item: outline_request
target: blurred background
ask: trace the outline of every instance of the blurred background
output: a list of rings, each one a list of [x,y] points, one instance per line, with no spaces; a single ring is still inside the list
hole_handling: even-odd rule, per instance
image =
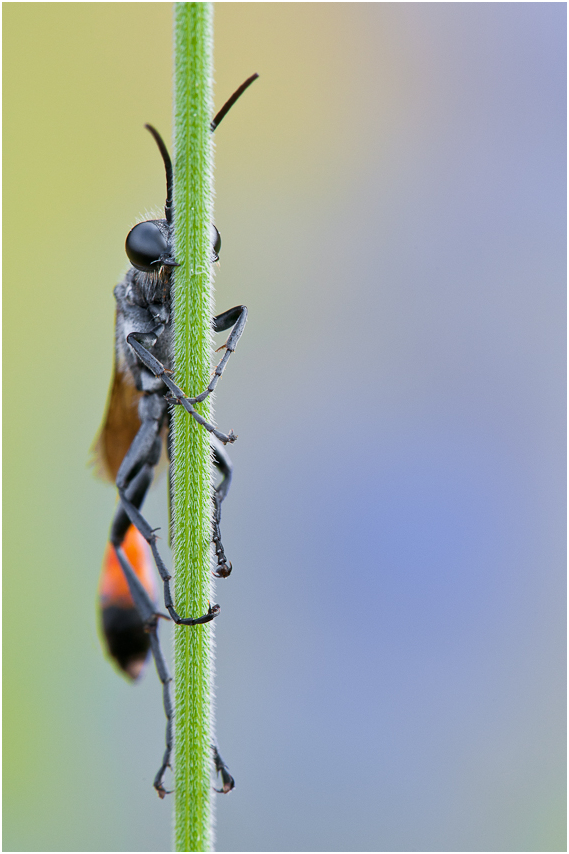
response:
[[[247,303],[250,323],[216,395],[217,423],[236,432],[234,485],[224,508],[224,542],[235,572],[217,587],[217,729],[220,748],[238,782],[234,794],[217,800],[217,848],[228,851],[566,850],[565,831],[565,103],[565,3],[222,3],[215,6],[217,106],[253,71],[261,75],[216,133],[216,222],[224,242],[216,280],[217,311]],[[101,651],[95,606],[97,582],[116,495],[86,465],[103,412],[113,360],[114,287],[127,269],[124,241],[129,228],[148,210],[160,211],[165,195],[163,164],[143,124],[151,121],[171,140],[171,5],[166,3],[8,3],[4,7],[4,851],[160,851],[171,849],[171,801],[159,802],[151,786],[163,747],[164,720],[154,667],[136,687],[119,678]],[[164,477],[145,505],[152,524],[167,526]]]

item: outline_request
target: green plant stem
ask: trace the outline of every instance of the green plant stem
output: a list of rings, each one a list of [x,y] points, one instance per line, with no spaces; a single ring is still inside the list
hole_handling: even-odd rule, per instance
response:
[[[175,77],[174,127],[175,221],[175,258],[180,265],[175,271],[175,380],[190,397],[206,389],[210,376],[212,298],[210,231],[213,204],[211,118],[213,114],[212,91],[213,20],[212,3],[174,3]],[[212,695],[213,663],[213,622],[202,625],[175,628],[175,842],[177,851],[207,851],[213,848],[211,786],[213,728]],[[206,612],[211,595],[211,456],[208,433],[180,407],[175,408],[174,532],[175,598],[177,611],[184,616],[197,616]],[[212,417],[210,398],[197,407],[208,422]]]

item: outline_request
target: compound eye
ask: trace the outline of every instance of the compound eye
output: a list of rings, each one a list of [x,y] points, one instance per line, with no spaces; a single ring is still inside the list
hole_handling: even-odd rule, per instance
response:
[[[216,227],[212,223],[211,228],[210,237],[212,245],[212,256],[211,260],[214,262],[219,260],[219,253],[221,246],[221,238],[219,232]]]
[[[160,266],[160,259],[168,253],[168,243],[162,232],[154,222],[147,221],[136,224],[128,234],[125,245],[127,255],[132,265],[137,269],[144,272],[156,272]]]

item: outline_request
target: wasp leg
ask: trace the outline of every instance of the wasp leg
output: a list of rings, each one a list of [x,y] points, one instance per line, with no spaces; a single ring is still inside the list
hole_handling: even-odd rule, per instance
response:
[[[169,373],[164,367],[136,338],[137,333],[130,333],[127,337],[127,342],[135,351],[141,362],[157,377],[164,383],[174,396],[174,400],[168,401],[181,404],[192,417],[207,430],[225,444],[232,443],[236,440],[237,436],[231,430],[228,435],[221,432],[203,418],[194,408],[191,404],[189,398],[185,396],[183,391],[170,378]]]
[[[174,622],[179,625],[194,625],[209,622],[218,614],[220,609],[218,605],[210,606],[207,613],[197,618],[181,618],[175,610],[169,584],[171,577],[160,555],[156,544],[157,538],[155,533],[130,497],[129,492],[130,485],[140,469],[146,464],[155,465],[160,451],[160,432],[166,408],[166,404],[162,396],[157,394],[146,394],[141,397],[139,405],[139,415],[141,426],[124,458],[117,475],[116,484],[123,510],[150,546],[158,571],[163,582],[165,606]]]
[[[214,375],[206,390],[196,397],[188,399],[191,404],[201,402],[207,398],[207,396],[213,392],[220,378],[231,355],[235,350],[238,342],[244,330],[247,319],[248,312],[246,306],[237,306],[213,318],[213,331],[218,332],[225,331],[233,326],[233,330],[225,343],[220,349],[226,349],[223,358],[214,370]]]
[[[212,440],[213,460],[214,464],[219,470],[222,475],[222,479],[214,491],[213,495],[214,509],[212,525],[212,538],[215,548],[217,563],[217,567],[214,573],[216,577],[223,578],[228,577],[232,570],[232,563],[227,561],[221,539],[220,527],[221,517],[221,505],[229,490],[231,484],[233,465],[223,445]]]
[[[218,793],[228,794],[235,786],[235,781],[233,777],[230,773],[218,750],[217,745],[212,744],[212,748],[216,772],[217,774],[221,773],[222,781],[222,789],[213,789]]]
[[[154,604],[133,569],[121,546],[117,546],[115,550],[123,571],[127,580],[134,603],[150,637],[150,644],[157,672],[163,687],[163,704],[167,722],[165,740],[166,746],[160,767],[154,778],[153,785],[161,799],[171,792],[164,787],[164,776],[168,767],[171,767],[171,757],[173,745],[173,732],[174,710],[172,701],[171,688],[172,678],[160,645],[157,628],[158,620]],[[226,794],[234,788],[235,782],[226,765],[220,755],[216,745],[212,745],[213,754],[216,771],[222,778],[222,789],[213,789],[219,793]]]
[[[163,687],[163,702],[165,714],[167,719],[165,740],[166,746],[161,765],[155,776],[153,785],[162,800],[170,791],[164,788],[163,780],[166,770],[170,765],[173,742],[173,728],[174,712],[171,694],[171,685],[172,679],[159,642],[157,631],[157,618],[155,617],[149,628],[151,648],[159,678]]]
[[[173,746],[173,731],[174,711],[171,690],[172,678],[158,639],[158,615],[154,603],[136,574],[121,546],[125,533],[132,522],[120,504],[111,528],[116,553],[123,572],[125,576],[137,611],[150,637],[150,646],[158,675],[163,687],[163,702],[166,719],[165,749],[160,767],[154,778],[153,785],[161,799],[171,792],[164,787],[164,776],[168,767],[171,767],[171,757]],[[140,508],[152,479],[152,467],[146,463],[131,482],[127,490],[128,498]],[[227,793],[234,788],[234,781],[219,753],[216,746],[212,745],[216,772],[222,776],[222,788],[214,790],[219,793]]]
[[[138,613],[150,638],[150,646],[158,675],[163,687],[163,702],[167,722],[165,740],[166,746],[161,765],[155,777],[153,784],[160,797],[163,798],[170,792],[164,788],[163,780],[166,769],[170,766],[170,762],[173,743],[173,721],[174,715],[170,688],[172,679],[159,642],[157,630],[158,618],[154,603],[134,571],[121,546],[115,546],[115,550],[128,584],[131,595]]]
[[[161,449],[160,432],[165,405],[161,395],[146,395],[141,400],[139,411],[142,424],[129,449],[117,476],[117,485],[120,501],[111,526],[110,538],[128,585],[137,612],[149,636],[151,649],[158,675],[163,687],[163,701],[166,718],[165,751],[153,784],[160,798],[169,793],[164,784],[164,776],[170,764],[173,744],[173,723],[174,715],[171,691],[171,676],[159,642],[157,626],[159,616],[154,602],[133,569],[122,547],[123,540],[130,525],[134,524],[149,543],[164,585],[165,604],[175,622],[191,625],[211,620],[219,610],[218,606],[209,609],[208,614],[195,620],[184,620],[177,615],[173,607],[169,585],[170,576],[160,557],[155,544],[156,536],[140,513],[140,509],[153,478],[153,470],[158,461]]]
[[[111,540],[113,544],[123,572],[125,576],[138,614],[149,636],[150,646],[158,675],[163,687],[163,702],[166,719],[165,749],[160,767],[155,776],[153,784],[160,798],[170,793],[164,786],[164,776],[168,767],[170,767],[173,744],[173,725],[174,713],[171,692],[172,679],[158,637],[158,617],[154,603],[136,574],[121,546],[126,532],[131,524],[131,520],[120,503],[111,526]],[[153,478],[153,466],[147,462],[134,477],[126,491],[129,500],[140,509]]]
[[[135,507],[140,510],[153,479],[153,464],[146,463],[136,474],[130,482],[126,492],[128,500],[132,502]],[[131,523],[130,519],[119,501],[111,526],[109,539],[115,548],[121,545]]]

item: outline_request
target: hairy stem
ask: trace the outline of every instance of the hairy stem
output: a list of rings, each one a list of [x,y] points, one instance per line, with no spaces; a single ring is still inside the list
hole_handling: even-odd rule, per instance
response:
[[[211,3],[174,3],[175,79],[174,117],[175,221],[175,258],[180,265],[175,272],[175,351],[176,381],[190,397],[196,395],[209,385],[210,369],[212,300],[210,228],[213,203],[213,155],[210,125],[212,114],[213,7]],[[213,662],[213,622],[203,625],[175,628],[175,850],[198,852],[213,850],[211,780],[213,728],[212,695]],[[174,532],[175,602],[179,614],[196,617],[206,612],[211,595],[210,543],[211,539],[211,457],[208,433],[180,407],[175,410]],[[212,419],[211,397],[196,407],[208,421]]]

